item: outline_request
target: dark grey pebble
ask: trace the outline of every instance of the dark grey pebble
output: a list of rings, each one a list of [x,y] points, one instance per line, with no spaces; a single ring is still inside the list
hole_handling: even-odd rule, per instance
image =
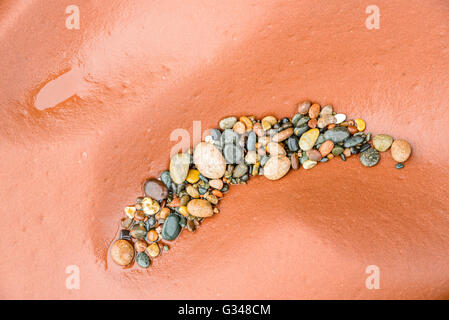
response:
[[[136,261],[139,266],[143,268],[147,268],[149,267],[151,262],[149,256],[144,252],[139,252],[136,257]]]
[[[305,116],[299,113],[298,113],[292,118],[292,122],[293,126],[297,127],[297,125],[298,121],[304,117]]]
[[[361,152],[363,152],[369,149],[370,147],[371,149],[371,145],[369,143],[365,143],[365,144],[361,146],[360,151]]]
[[[325,140],[330,140],[334,142],[334,143],[338,143],[342,142],[350,136],[350,134],[347,128],[345,127],[337,127],[330,129],[325,132],[324,135]]]
[[[357,135],[359,136],[354,136],[349,138],[344,141],[344,148],[353,147],[361,143],[365,140],[365,137],[361,135]]]
[[[340,156],[343,161],[346,161],[346,156],[342,153],[341,152]]]
[[[165,171],[163,171],[160,176],[161,180],[166,186],[167,188],[171,190],[172,188],[172,182],[169,171],[167,170]]]
[[[350,148],[351,154],[357,154],[361,151],[359,149],[355,147],[352,147]]]
[[[310,119],[310,117],[306,116],[303,117],[297,121],[297,122],[295,126],[296,127],[300,127],[305,124],[307,124]]]
[[[289,150],[293,152],[295,152],[299,150],[298,139],[296,136],[290,136],[287,141],[287,145]]]
[[[181,228],[179,224],[180,222],[180,217],[176,214],[173,214],[173,213],[168,216],[163,225],[162,231],[161,234],[162,238],[169,241],[173,240],[177,238],[180,232]]]
[[[361,153],[360,157],[360,161],[364,166],[369,167],[375,166],[379,161],[380,160],[380,156],[379,152],[375,149],[373,148],[371,148]]]
[[[145,223],[145,227],[147,231],[148,231],[156,226],[157,222],[157,218],[156,220],[155,216],[149,216],[148,220]]]
[[[308,130],[309,130],[309,128],[307,124],[303,124],[303,125],[296,127],[295,126],[294,133],[297,137],[299,137]]]
[[[124,240],[130,240],[131,238],[130,231],[125,229],[124,229],[120,230],[120,232],[119,239]]]

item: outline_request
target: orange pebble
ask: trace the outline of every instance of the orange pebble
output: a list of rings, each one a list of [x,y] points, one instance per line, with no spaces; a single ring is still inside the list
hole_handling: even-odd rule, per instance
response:
[[[216,189],[215,188],[212,192],[212,194],[219,198],[223,197],[223,196],[222,192]]]
[[[166,207],[162,208],[159,214],[161,219],[166,219],[170,213],[170,209]]]
[[[313,118],[308,121],[308,126],[311,128],[316,128],[317,124],[317,119],[315,118]]]
[[[158,237],[158,233],[154,230],[150,230],[148,233],[147,238],[148,236],[148,241],[153,242],[157,240],[159,236]]]
[[[246,131],[250,132],[253,128],[253,124],[251,120],[247,117],[246,116],[242,116],[241,118],[240,116],[239,122],[240,120],[243,124],[244,122],[245,128],[246,126]]]
[[[348,129],[351,134],[354,134],[358,132],[358,131],[357,127],[353,126],[354,125],[350,125],[349,124]]]
[[[334,127],[337,125],[334,124],[329,124],[327,128],[328,129],[336,128]]]
[[[315,103],[309,108],[308,114],[311,119],[316,119],[318,116],[320,112],[321,108],[319,104]]]

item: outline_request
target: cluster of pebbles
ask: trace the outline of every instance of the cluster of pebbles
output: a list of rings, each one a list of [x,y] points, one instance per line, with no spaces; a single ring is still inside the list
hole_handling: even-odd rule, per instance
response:
[[[273,116],[267,116],[260,120],[253,116],[229,117],[222,119],[219,123],[219,128],[210,130],[209,135],[192,150],[174,155],[171,159],[169,170],[162,172],[159,179],[148,179],[143,186],[144,197],[139,197],[134,205],[125,208],[125,216],[121,221],[119,239],[114,242],[111,248],[111,256],[114,262],[122,266],[129,266],[135,261],[141,268],[148,268],[152,260],[156,258],[164,251],[169,250],[169,242],[175,240],[184,228],[192,232],[198,228],[203,220],[219,212],[218,203],[233,184],[246,184],[251,176],[263,175],[270,180],[278,180],[287,174],[289,170],[308,169],[337,157],[344,161],[353,155],[360,154],[360,163],[368,168],[374,166],[380,161],[380,153],[389,150],[399,170],[410,156],[411,150],[409,143],[403,140],[395,140],[387,134],[378,134],[371,139],[371,134],[365,132],[366,123],[361,119],[346,119],[346,115],[334,112],[332,105],[322,107],[318,104],[306,101],[299,104],[297,113],[291,118],[278,119]]]

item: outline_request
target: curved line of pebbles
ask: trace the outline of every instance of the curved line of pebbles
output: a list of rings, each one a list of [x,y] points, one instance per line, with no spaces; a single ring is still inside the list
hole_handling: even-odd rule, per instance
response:
[[[318,104],[305,101],[298,105],[297,113],[291,118],[278,119],[273,116],[267,116],[260,120],[253,116],[229,117],[219,120],[219,128],[212,129],[206,139],[188,152],[175,155],[170,161],[169,170],[162,172],[159,179],[148,179],[143,186],[144,196],[137,198],[136,203],[125,208],[125,216],[121,221],[120,237],[111,245],[111,257],[116,264],[126,266],[136,262],[141,268],[148,268],[154,259],[170,248],[167,242],[175,240],[184,229],[194,232],[205,218],[211,217],[219,212],[218,203],[233,184],[246,184],[252,176],[262,175],[271,180],[279,180],[291,170],[308,169],[339,156],[344,161],[353,155],[360,154],[360,162],[367,167],[375,166],[380,161],[380,153],[390,149],[393,158],[397,163],[396,167],[400,169],[411,154],[410,144],[404,140],[395,140],[387,134],[378,134],[371,139],[371,134],[365,132],[366,122],[361,119],[346,119],[346,115],[334,112],[332,105],[322,107]]]

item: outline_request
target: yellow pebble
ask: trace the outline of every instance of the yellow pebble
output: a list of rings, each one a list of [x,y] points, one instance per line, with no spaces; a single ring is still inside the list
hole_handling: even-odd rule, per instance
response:
[[[133,219],[135,215],[136,209],[134,206],[128,206],[130,207],[125,207],[124,211],[125,211],[126,216],[131,219]]]
[[[241,116],[243,117],[240,117],[239,121],[240,121],[245,124],[246,130],[247,132],[248,130],[248,132],[252,130],[253,126],[253,124],[251,120],[247,117],[245,116]]]
[[[148,255],[153,258],[157,257],[160,253],[160,249],[158,244],[157,243],[153,243],[149,245],[145,250]]]
[[[271,129],[271,125],[268,121],[264,120],[262,120],[261,125],[262,123],[262,127],[264,131],[269,131],[267,130]]]
[[[190,169],[188,172],[187,178],[186,179],[188,182],[193,184],[194,183],[198,182],[199,178],[199,174],[200,174],[198,170],[194,169]]]
[[[189,213],[186,206],[180,206],[179,209],[179,213],[180,213],[185,217],[186,217],[190,214]]]
[[[357,128],[359,132],[361,132],[365,130],[366,126],[366,124],[364,120],[360,119],[356,119],[354,120]]]
[[[262,121],[266,121],[267,122],[272,126],[276,124],[277,123],[277,119],[273,116],[267,116],[263,118]]]
[[[160,209],[160,206],[158,202],[149,197],[144,197],[141,203],[143,212],[146,214],[144,215],[153,215],[157,213]]]

